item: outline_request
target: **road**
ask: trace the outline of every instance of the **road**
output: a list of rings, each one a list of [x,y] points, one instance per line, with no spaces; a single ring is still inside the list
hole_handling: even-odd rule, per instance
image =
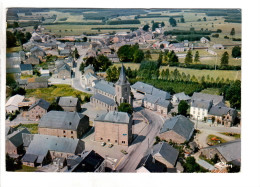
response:
[[[80,80],[81,82],[81,73],[79,69],[82,62],[83,62],[83,58],[84,58],[87,51],[87,49],[78,49],[78,53],[79,51],[80,56],[76,61],[75,73],[75,77],[72,80],[72,87],[78,90],[86,93],[93,94],[93,91],[88,91],[82,87]]]
[[[136,168],[143,156],[147,155],[146,154],[153,145],[154,140],[159,131],[162,126],[164,121],[163,117],[157,114],[156,114],[152,111],[146,109],[140,108],[139,112],[146,118],[147,118],[150,123],[145,127],[133,142],[131,146],[128,149],[128,154],[123,157],[118,163],[119,163],[116,167],[116,171],[119,172],[135,172]]]

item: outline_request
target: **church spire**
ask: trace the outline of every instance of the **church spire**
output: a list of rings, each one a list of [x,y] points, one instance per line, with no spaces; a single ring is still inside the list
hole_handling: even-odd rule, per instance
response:
[[[123,67],[123,62],[122,65],[120,73],[119,79],[116,83],[116,84],[121,85],[127,83],[127,80],[124,65]]]

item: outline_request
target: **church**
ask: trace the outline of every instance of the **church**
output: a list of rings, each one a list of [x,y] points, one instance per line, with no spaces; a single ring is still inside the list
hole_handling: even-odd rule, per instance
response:
[[[94,90],[94,94],[90,99],[91,104],[95,107],[98,108],[109,111],[117,111],[121,103],[128,103],[132,105],[131,91],[130,84],[126,78],[125,69],[122,63],[122,69],[121,67],[120,75],[118,80],[114,85],[113,83],[102,80],[100,80],[95,83]]]

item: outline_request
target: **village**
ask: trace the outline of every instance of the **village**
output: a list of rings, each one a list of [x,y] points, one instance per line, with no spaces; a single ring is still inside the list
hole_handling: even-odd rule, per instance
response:
[[[218,50],[226,49],[224,45],[217,43],[212,45],[206,37],[202,37],[196,42],[185,40],[172,44],[172,35],[165,35],[165,30],[163,24],[158,24],[154,31],[150,28],[141,27],[130,32],[103,33],[91,36],[84,35],[59,37],[48,30],[42,25],[37,25],[31,35],[30,39],[22,45],[22,50],[6,54],[6,73],[13,76],[16,91],[7,98],[5,106],[6,118],[6,156],[16,164],[34,171],[51,172],[168,172],[172,173],[195,172],[204,172],[219,173],[238,172],[241,164],[241,113],[235,107],[231,107],[224,95],[218,95],[193,91],[187,95],[185,92],[173,93],[163,90],[141,80],[130,81],[130,72],[134,71],[124,60],[125,56],[121,54],[125,45],[126,51],[132,50],[131,46],[138,46],[137,49],[146,51],[140,58],[147,55],[149,50],[167,51],[180,59],[187,56],[189,51],[202,50],[207,54],[216,55]],[[60,95],[51,100],[52,94],[46,95],[40,89],[57,88],[64,85],[73,90],[71,95]],[[115,64],[117,68],[115,77],[108,73],[112,68]],[[25,95],[34,90],[39,91],[37,96]],[[137,51],[134,55],[134,61],[140,59]],[[21,30],[24,28],[20,27],[13,30]]]

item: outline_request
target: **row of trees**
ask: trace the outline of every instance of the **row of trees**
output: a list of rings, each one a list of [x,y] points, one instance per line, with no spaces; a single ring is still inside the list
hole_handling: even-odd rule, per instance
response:
[[[188,50],[187,55],[186,53],[185,61],[184,59],[185,64],[191,64],[193,61],[193,56],[191,50]],[[197,50],[194,57],[194,62],[196,63],[200,62],[200,58],[199,53]]]

